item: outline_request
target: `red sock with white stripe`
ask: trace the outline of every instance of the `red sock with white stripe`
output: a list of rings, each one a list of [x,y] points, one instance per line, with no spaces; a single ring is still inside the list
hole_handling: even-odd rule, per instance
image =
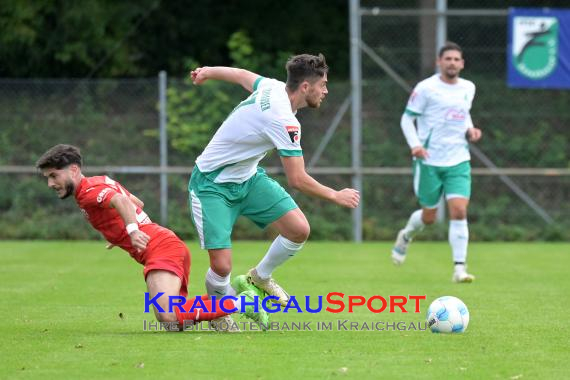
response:
[[[198,297],[187,299],[186,303],[182,307],[185,312],[181,312],[178,307],[174,308],[178,321],[181,326],[184,326],[184,321],[191,321],[195,322],[208,321],[213,320],[233,313],[225,312],[221,307],[223,303],[218,300],[216,300],[214,304],[207,296],[198,296]],[[223,305],[226,310],[230,310],[236,308],[240,309],[236,301],[229,299],[225,299]],[[196,298],[201,298],[201,302],[195,303]],[[196,306],[202,306],[202,303],[208,311]],[[189,312],[192,308],[192,306],[195,306],[193,311]],[[215,312],[211,311],[215,309]]]

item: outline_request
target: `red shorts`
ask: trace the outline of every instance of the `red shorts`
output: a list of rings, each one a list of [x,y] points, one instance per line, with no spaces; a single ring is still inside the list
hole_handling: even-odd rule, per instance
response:
[[[188,294],[189,276],[191,259],[190,258],[190,252],[182,240],[173,234],[164,238],[158,236],[152,239],[144,252],[144,272],[145,281],[149,272],[153,270],[164,270],[172,272],[180,278],[181,282],[180,295],[186,297]]]

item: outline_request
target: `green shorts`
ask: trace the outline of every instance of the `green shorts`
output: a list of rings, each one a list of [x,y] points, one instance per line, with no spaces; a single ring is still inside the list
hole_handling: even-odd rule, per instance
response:
[[[288,193],[275,181],[267,176],[262,168],[258,168],[257,172],[253,177],[242,183],[215,183],[210,179],[195,166],[193,170],[189,184],[189,197],[192,219],[197,229],[202,249],[219,249],[231,247],[231,235],[234,224],[240,215],[246,216],[261,228],[264,228],[298,206]]]
[[[443,193],[447,200],[454,198],[470,198],[471,190],[471,170],[470,161],[465,161],[452,167],[442,167],[425,165],[421,159],[414,162],[414,190],[421,206],[427,208],[436,208]]]

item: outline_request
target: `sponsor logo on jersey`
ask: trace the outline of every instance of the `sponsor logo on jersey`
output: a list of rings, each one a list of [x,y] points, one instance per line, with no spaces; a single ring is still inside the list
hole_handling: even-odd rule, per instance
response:
[[[97,201],[98,203],[102,203],[105,198],[105,196],[112,190],[109,188],[105,188],[98,194],[97,199]]]
[[[260,102],[262,112],[271,109],[270,96],[272,90],[271,86],[270,88],[264,89],[262,92],[262,94]]]
[[[300,139],[300,128],[297,126],[286,126],[287,133],[288,133],[292,143],[299,143]]]
[[[464,123],[466,118],[466,114],[465,111],[461,110],[453,109],[454,108],[450,109],[446,112],[445,117],[446,122],[451,123],[459,123],[463,124]]]

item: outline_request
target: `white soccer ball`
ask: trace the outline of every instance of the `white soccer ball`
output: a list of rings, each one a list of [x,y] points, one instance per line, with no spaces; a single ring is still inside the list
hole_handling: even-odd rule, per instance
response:
[[[444,296],[438,298],[432,302],[427,311],[427,323],[433,333],[461,333],[465,331],[469,323],[469,312],[465,304],[458,298],[451,296]]]

